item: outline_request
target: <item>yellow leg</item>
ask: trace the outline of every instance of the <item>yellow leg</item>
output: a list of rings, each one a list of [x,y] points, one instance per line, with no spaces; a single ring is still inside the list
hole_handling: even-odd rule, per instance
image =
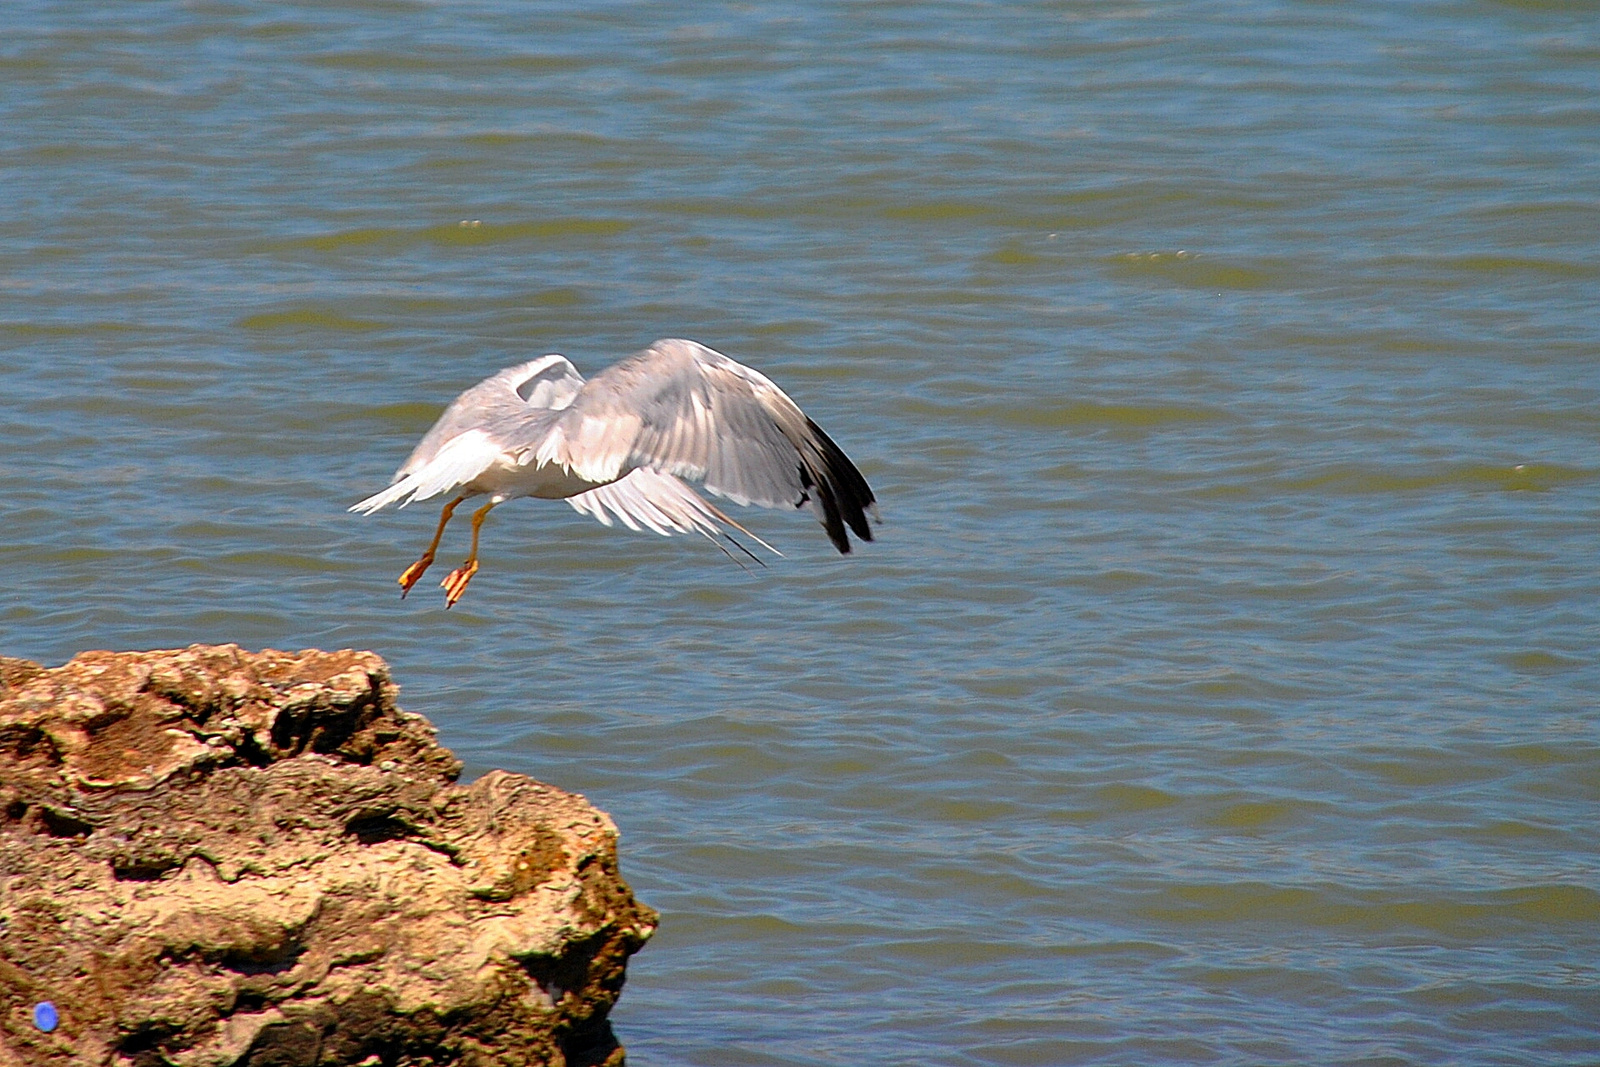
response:
[[[403,572],[398,581],[402,588],[402,600],[433,562],[445,528],[451,518],[456,507],[466,499],[464,495],[456,498],[444,506],[433,538],[428,547],[420,558]]]
[[[479,567],[477,557],[481,526],[487,515],[497,502],[492,499],[472,514],[472,538],[469,556],[462,566],[451,572],[440,584],[447,592],[446,605],[448,609],[460,599],[467,585]]]

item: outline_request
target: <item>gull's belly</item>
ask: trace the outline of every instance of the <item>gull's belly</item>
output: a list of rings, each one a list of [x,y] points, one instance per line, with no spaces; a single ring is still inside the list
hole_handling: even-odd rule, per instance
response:
[[[591,481],[557,464],[550,464],[522,466],[513,462],[494,466],[465,487],[473,492],[486,493],[503,500],[524,496],[548,499],[563,499],[581,494],[606,483]]]

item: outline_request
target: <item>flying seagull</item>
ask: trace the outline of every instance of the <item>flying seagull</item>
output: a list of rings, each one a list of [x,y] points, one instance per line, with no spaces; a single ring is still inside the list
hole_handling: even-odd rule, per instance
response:
[[[809,503],[839,553],[851,551],[847,528],[863,541],[873,540],[867,516],[877,519],[874,494],[852,461],[782,390],[760,373],[692,340],[662,339],[586,381],[565,357],[553,353],[503,370],[458,395],[422,439],[385,489],[348,509],[368,515],[390,505],[447,496],[431,543],[398,580],[404,597],[433,562],[445,528],[458,505],[472,496],[487,495],[489,500],[473,513],[471,550],[465,562],[442,581],[448,608],[459,600],[477,569],[479,531],[491,508],[518,496],[558,499],[610,526],[613,515],[631,529],[647,528],[661,534],[698,532],[714,540],[730,527],[775,551],[696,493],[685,478],[736,504],[797,508]]]

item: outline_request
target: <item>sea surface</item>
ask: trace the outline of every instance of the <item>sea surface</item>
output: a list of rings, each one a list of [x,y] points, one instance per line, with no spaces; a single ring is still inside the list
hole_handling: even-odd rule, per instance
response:
[[[1600,1054],[1600,15],[1593,4],[1521,0],[614,3],[9,0],[0,32],[0,652],[58,665],[80,651],[212,643],[377,650],[473,775],[501,766],[586,794],[621,826],[624,872],[663,925],[633,964],[613,1022],[635,1065],[1597,1064]],[[453,394],[502,366],[558,350],[590,373],[664,335],[696,338],[771,375],[857,460],[882,501],[879,540],[841,558],[806,513],[738,512],[786,556],[743,571],[702,540],[608,530],[554,502],[509,502],[484,526],[483,571],[451,612],[430,579],[402,602],[394,580],[433,532],[433,504],[358,519],[344,509],[381,486]],[[439,572],[465,554],[465,523],[447,536]]]

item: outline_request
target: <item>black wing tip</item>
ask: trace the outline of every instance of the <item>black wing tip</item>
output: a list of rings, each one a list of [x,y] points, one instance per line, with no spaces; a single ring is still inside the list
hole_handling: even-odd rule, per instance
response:
[[[867,513],[877,501],[870,487],[857,467],[820,427],[808,417],[806,421],[819,462],[814,469],[803,470],[803,482],[808,482],[807,488],[815,487],[823,512],[823,526],[834,546],[842,554],[850,554],[851,547],[846,527],[865,543],[874,540]]]

